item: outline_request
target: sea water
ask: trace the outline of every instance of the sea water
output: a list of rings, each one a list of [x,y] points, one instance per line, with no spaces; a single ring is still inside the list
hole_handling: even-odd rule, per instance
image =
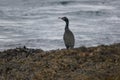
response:
[[[75,47],[86,46],[95,46],[103,44],[107,44],[106,45],[114,43],[119,43],[120,41],[120,0],[0,0],[0,50],[10,49],[11,48],[27,46],[29,48],[40,48],[44,50],[58,49],[65,48],[63,39],[63,35],[65,26],[65,22],[61,20],[57,18],[65,16],[68,17],[70,21],[70,25],[69,26],[72,32],[74,33],[75,37]]]

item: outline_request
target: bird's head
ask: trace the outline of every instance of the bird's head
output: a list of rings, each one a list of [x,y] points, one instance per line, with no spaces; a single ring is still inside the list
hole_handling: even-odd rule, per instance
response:
[[[68,22],[69,21],[67,17],[59,17],[59,19],[61,19],[66,22]]]

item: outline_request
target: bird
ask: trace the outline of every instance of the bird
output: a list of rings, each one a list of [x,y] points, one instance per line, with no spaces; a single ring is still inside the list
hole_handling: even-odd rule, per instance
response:
[[[66,49],[74,48],[75,42],[74,34],[73,33],[69,28],[69,19],[66,17],[59,17],[59,19],[63,19],[61,20],[65,21],[66,25],[65,26],[65,31],[63,37],[64,43],[66,47]]]

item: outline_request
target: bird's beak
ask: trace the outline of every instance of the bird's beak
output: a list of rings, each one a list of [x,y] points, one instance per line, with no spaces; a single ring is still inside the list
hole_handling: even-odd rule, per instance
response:
[[[58,17],[58,19],[63,19],[60,17]]]

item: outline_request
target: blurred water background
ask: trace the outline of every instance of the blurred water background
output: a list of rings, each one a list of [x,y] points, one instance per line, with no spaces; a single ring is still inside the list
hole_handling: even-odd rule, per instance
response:
[[[66,16],[69,18],[70,22],[70,28],[73,32],[75,36],[76,40],[75,47],[86,46],[95,46],[103,44],[109,45],[108,44],[116,43],[120,42],[120,0],[0,0],[0,50],[3,50],[18,47],[26,46],[30,48],[40,48],[44,50],[58,49],[65,48],[63,40],[63,36],[65,23],[61,20],[58,19],[58,17]]]

